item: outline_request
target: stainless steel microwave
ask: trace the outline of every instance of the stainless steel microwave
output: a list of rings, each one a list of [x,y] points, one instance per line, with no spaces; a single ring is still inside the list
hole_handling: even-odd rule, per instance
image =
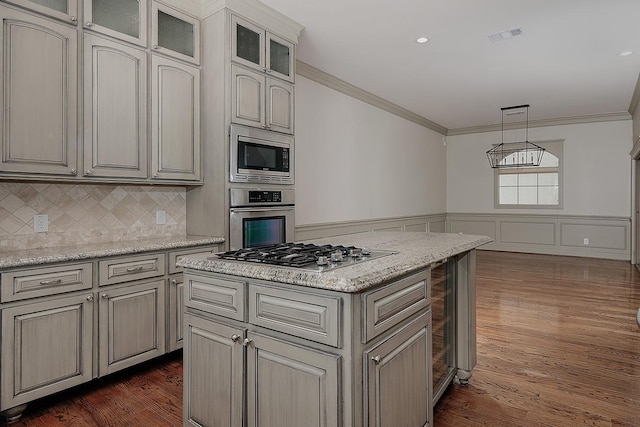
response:
[[[230,182],[239,182],[274,184],[294,184],[294,137],[267,130],[258,129],[239,125],[231,125],[230,136]]]

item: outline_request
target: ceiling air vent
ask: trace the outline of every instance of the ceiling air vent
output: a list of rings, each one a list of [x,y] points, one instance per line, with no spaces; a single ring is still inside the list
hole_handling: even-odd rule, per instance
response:
[[[488,35],[489,39],[493,42],[501,41],[507,39],[517,36],[522,34],[522,28],[516,28],[514,29],[506,30],[491,34]]]

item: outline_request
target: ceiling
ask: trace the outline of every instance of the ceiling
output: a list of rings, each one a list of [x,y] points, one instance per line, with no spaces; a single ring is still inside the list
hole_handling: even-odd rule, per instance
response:
[[[501,107],[530,103],[529,119],[536,120],[628,112],[640,70],[640,0],[292,0],[261,0],[267,5],[305,26],[300,36],[297,54],[299,60],[378,96],[451,130],[501,123]],[[522,35],[492,43],[487,35],[520,27]],[[415,40],[421,36],[429,37],[429,43],[419,45]],[[619,56],[622,51],[633,51],[628,57]]]

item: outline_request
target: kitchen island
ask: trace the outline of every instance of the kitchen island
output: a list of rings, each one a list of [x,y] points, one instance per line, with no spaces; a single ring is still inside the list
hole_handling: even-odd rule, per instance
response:
[[[468,381],[476,362],[475,331],[475,248],[490,241],[488,237],[457,234],[372,232],[314,240],[316,244],[349,245],[388,253],[378,258],[324,271],[308,270],[207,257],[185,257],[179,263],[185,270],[184,399],[184,424],[199,426],[364,426],[415,426],[432,425],[432,407],[435,403],[432,360],[443,355],[432,354],[432,319],[436,312],[451,318],[450,350],[446,352],[450,366],[444,379],[450,384],[455,373],[462,382]],[[441,265],[447,259],[453,299],[446,314],[432,306],[432,267]]]

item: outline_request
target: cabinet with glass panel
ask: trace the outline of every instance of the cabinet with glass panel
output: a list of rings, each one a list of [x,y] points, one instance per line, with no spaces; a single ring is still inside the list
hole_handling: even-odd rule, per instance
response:
[[[265,72],[271,75],[288,81],[293,82],[295,77],[294,66],[294,44],[252,23],[232,14],[232,60],[243,65]]]
[[[78,0],[5,0],[9,3],[12,3],[32,10],[36,12],[69,22],[77,23],[78,4]]]
[[[159,3],[153,1],[152,6],[152,25],[151,44],[154,51],[196,64],[200,64],[200,24],[198,19],[174,9]]]
[[[84,0],[84,21],[83,26],[94,31],[130,42],[142,46],[147,46],[147,2],[136,0]]]

